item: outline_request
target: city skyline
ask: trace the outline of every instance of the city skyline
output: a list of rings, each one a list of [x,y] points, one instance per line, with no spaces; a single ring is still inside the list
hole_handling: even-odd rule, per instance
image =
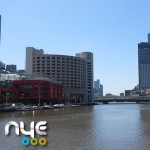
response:
[[[147,41],[146,36],[149,32],[150,22],[144,23],[146,18],[148,18],[149,11],[148,7],[150,2],[146,1],[145,2],[129,1],[120,1],[116,0],[112,2],[108,0],[104,1],[76,1],[63,0],[51,1],[45,0],[44,3],[40,0],[38,2],[34,0],[30,1],[21,1],[14,0],[13,2],[3,1],[0,6],[1,10],[0,14],[2,17],[2,34],[0,51],[1,50],[0,60],[7,64],[17,64],[18,69],[25,69],[25,47],[31,46],[44,49],[46,53],[53,54],[57,54],[72,55],[77,52],[86,51],[91,51],[94,55],[94,79],[100,79],[104,86],[104,94],[109,93],[118,94],[122,92],[126,89],[131,89],[138,84],[138,43],[142,41]],[[146,8],[141,10],[141,7]]]

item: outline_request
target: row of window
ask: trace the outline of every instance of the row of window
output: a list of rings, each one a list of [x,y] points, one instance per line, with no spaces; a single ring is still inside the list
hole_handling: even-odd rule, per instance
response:
[[[85,61],[80,59],[82,58],[77,58],[79,59],[72,57],[59,57],[57,56],[45,57],[40,56],[42,57],[35,57],[34,55],[33,60],[37,59],[38,60],[42,59],[40,60],[67,60],[76,61],[83,62]]]
[[[22,89],[27,89],[25,90],[32,89],[38,89],[39,88],[38,84],[34,84],[32,87],[32,84],[23,84],[21,85],[15,85],[16,88],[20,88],[19,87]],[[49,87],[50,86],[46,84],[44,85],[40,85],[40,89],[42,90],[46,90],[51,89],[49,90],[54,90],[58,91],[62,89],[61,87],[57,87],[53,86]]]
[[[49,65],[53,66],[57,66],[55,65],[60,66],[69,66],[74,67],[72,66],[77,67],[82,67],[83,66],[84,67],[85,66],[83,62],[83,64],[70,62],[65,63],[64,61],[64,63],[62,62],[63,63],[57,62],[47,62],[41,61],[43,62],[37,61],[38,62],[33,61],[33,64],[41,65],[39,64],[44,65],[51,66]]]
[[[62,71],[67,72],[75,71],[78,72],[82,72],[80,73],[84,72],[84,69],[70,68],[64,68],[56,67],[58,68],[52,67],[53,68],[41,67],[36,67],[38,68],[34,67],[33,66],[33,70],[37,69],[37,70],[41,69],[42,70],[49,71],[47,72],[51,71],[56,72],[54,71],[60,72],[64,72]]]
[[[70,88],[75,88],[73,89],[79,88],[80,89],[84,89],[84,86],[67,86],[65,87],[69,89]]]
[[[70,72],[70,75],[69,72],[66,72],[66,74],[63,74],[53,71],[50,73],[50,71],[45,72],[43,69],[42,72],[40,70],[33,70],[33,73],[39,72],[40,73],[41,72],[41,74],[56,75],[54,76],[58,75],[56,76],[62,76],[63,78],[63,75],[65,79],[65,75],[68,79],[69,76],[72,77],[70,76],[74,77],[78,77],[76,76],[81,77],[85,77],[85,74],[83,73],[77,74],[77,72]]]

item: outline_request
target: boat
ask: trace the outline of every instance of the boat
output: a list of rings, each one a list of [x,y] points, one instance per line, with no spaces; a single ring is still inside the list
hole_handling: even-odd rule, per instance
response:
[[[0,112],[9,112],[16,111],[16,109],[15,108],[11,108],[7,107],[8,108],[0,108]]]
[[[50,109],[55,108],[53,106],[49,105],[45,105],[45,107],[44,105],[42,109]]]
[[[64,108],[66,106],[63,104],[56,104],[52,106],[55,108]]]
[[[32,105],[31,110],[40,110],[44,107],[38,106],[33,106]]]
[[[70,106],[75,107],[79,107],[81,105],[77,105],[73,104]]]
[[[31,107],[32,106],[24,106],[22,107],[17,109],[17,111],[28,111],[32,110]]]

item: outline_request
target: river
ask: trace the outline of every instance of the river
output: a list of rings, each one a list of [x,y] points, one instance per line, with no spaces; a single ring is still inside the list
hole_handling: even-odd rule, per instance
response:
[[[104,105],[102,105],[75,107],[72,107],[60,109],[30,111],[22,112],[23,111],[14,112],[0,113],[0,150],[30,150],[34,149],[39,150],[150,150],[150,104],[108,104]],[[26,136],[21,134],[20,136],[16,135],[14,127],[11,128],[11,134],[8,136],[6,136],[4,131],[5,125],[9,121],[15,121],[19,124],[19,121],[23,121],[29,130],[29,125],[31,121],[35,121],[36,123],[39,121],[47,121],[47,136],[45,136],[47,142],[46,146],[39,146],[41,145],[34,146],[30,145],[26,147],[21,144],[21,139]],[[38,134],[36,138],[41,138]]]

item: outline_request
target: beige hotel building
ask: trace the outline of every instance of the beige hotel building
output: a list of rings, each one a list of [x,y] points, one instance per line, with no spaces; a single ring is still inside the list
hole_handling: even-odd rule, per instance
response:
[[[27,47],[26,50],[26,75],[41,76],[49,77],[52,80],[57,81],[63,84],[64,86],[64,100],[67,102],[77,103],[81,103],[92,102],[93,100],[93,53],[89,52],[86,52],[78,53],[74,56],[63,55],[57,54],[44,54],[44,50],[42,49],[36,49],[32,47]]]

